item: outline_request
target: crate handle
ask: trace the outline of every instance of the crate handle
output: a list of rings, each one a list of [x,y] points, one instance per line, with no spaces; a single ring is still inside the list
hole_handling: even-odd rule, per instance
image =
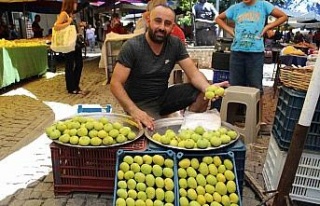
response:
[[[119,149],[118,151],[117,149],[117,155],[120,155],[125,152],[124,151],[123,149]]]
[[[178,160],[179,159],[183,157],[183,153],[182,152],[178,152],[176,156],[177,156]]]

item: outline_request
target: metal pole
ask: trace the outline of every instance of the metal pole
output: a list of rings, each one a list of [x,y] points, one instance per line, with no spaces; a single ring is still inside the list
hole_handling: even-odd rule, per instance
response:
[[[278,193],[275,197],[273,202],[273,206],[282,206],[286,205],[286,198],[288,198],[295,176],[299,163],[300,158],[302,154],[305,142],[307,135],[308,128],[310,127],[316,106],[318,101],[320,90],[320,54],[318,54],[313,73],[310,82],[299,120],[295,128],[287,156],[281,176],[279,184],[277,189]]]

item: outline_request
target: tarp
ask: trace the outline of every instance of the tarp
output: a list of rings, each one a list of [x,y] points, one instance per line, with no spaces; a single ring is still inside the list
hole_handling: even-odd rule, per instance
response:
[[[306,13],[301,15],[296,18],[297,20],[297,22],[302,23],[309,23],[320,22],[320,15],[313,11]]]

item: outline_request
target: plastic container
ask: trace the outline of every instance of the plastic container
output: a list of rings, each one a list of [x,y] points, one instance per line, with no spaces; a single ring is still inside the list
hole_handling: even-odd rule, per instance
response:
[[[227,70],[218,70],[214,69],[213,76],[213,83],[217,83],[229,80],[229,71]]]
[[[222,153],[233,152],[235,161],[237,177],[238,177],[239,189],[241,195],[242,195],[244,182],[245,158],[246,160],[246,147],[244,143],[239,138],[239,140],[227,147],[217,150],[213,150],[212,152],[218,153]],[[166,148],[165,147],[161,147],[153,142],[149,141],[148,146],[149,149],[156,150],[166,150]],[[202,155],[206,155],[209,151],[206,151],[202,152],[197,152]],[[175,152],[179,152],[179,150],[174,150]]]
[[[176,205],[178,204],[176,195],[178,190],[177,189],[176,184],[177,186],[177,170],[176,153],[171,150],[161,151],[148,150],[150,149],[143,151],[130,151],[118,150],[116,154],[117,155],[116,160],[115,175],[114,180],[115,178],[114,188],[113,205],[116,206],[117,195],[118,185],[117,186],[118,181],[118,177],[117,173],[119,169],[119,165],[123,162],[123,158],[128,155],[133,157],[137,155],[141,156],[146,155],[154,156],[155,155],[160,155],[167,159],[167,158],[172,159],[174,164],[173,167],[174,176],[173,177],[174,187],[173,191],[175,195],[173,204]],[[164,175],[162,178],[165,179]]]
[[[78,105],[78,107],[77,112],[80,113],[93,113],[97,112],[102,113],[100,112],[107,113],[112,113],[112,108],[111,104],[107,104],[106,107],[97,106],[91,105],[93,106],[87,105],[80,105],[82,104]]]
[[[229,159],[232,161],[233,165],[233,172],[235,176],[236,189],[236,193],[238,196],[239,197],[238,206],[242,206],[242,197],[239,191],[240,191],[238,181],[236,170],[236,166],[234,158],[234,154],[233,152],[221,153],[214,152],[210,153],[208,152],[205,154],[194,154],[178,152],[177,155],[177,164],[179,164],[179,160],[180,161],[185,158],[191,159],[194,158],[198,158],[199,162],[201,162],[202,158],[205,156],[219,156],[223,162],[224,159]],[[179,203],[180,196],[179,192],[177,192],[177,198],[178,202],[177,206],[180,206],[180,201]],[[178,191],[179,191],[180,188],[178,183]],[[179,182],[179,177],[178,180]]]
[[[111,193],[113,192],[116,160],[116,153],[120,148],[126,150],[146,150],[147,142],[144,137],[142,137],[133,142],[122,146],[110,148],[87,148],[64,146],[59,144],[53,143],[50,144],[51,155],[54,185],[54,191],[55,195],[65,195],[72,192],[88,192]]]
[[[316,204],[320,204],[320,153],[316,153],[312,152],[304,151],[301,156],[295,177],[290,194],[291,199],[299,201],[312,203]],[[268,150],[265,163],[262,172],[265,183],[266,190],[273,190],[277,189],[281,176],[286,159],[287,155],[287,151],[281,151],[276,143],[275,139],[271,136]]]
[[[295,125],[297,124],[302,108],[305,98],[306,92],[299,91],[283,86],[279,90],[279,96],[275,114],[274,121],[272,129],[272,133],[280,148],[287,151],[290,145]],[[314,151],[320,151],[320,102],[318,99],[318,101],[311,124],[308,130],[304,149]]]

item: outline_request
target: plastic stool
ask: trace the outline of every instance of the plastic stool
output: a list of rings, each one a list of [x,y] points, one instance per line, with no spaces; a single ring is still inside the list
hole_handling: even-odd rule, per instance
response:
[[[259,89],[251,87],[235,86],[229,86],[225,91],[225,95],[222,99],[221,109],[220,110],[221,120],[228,122],[234,125],[238,130],[240,134],[244,136],[244,142],[247,144],[255,142],[258,135],[260,129],[261,117],[260,94]],[[244,127],[240,127],[235,124],[237,116],[237,109],[240,108],[232,105],[235,104],[241,104],[246,106],[245,113],[244,115],[245,119]]]

